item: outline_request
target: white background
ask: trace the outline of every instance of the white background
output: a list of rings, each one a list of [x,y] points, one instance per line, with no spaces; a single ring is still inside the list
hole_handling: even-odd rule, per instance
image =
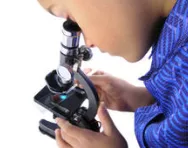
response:
[[[62,19],[58,19],[52,16],[42,9],[36,0],[0,0],[0,101],[0,147],[3,148],[42,148],[40,147],[49,148],[53,148],[57,147],[55,141],[39,133],[38,128],[38,121],[42,118],[51,119],[51,114],[44,110],[39,109],[33,100],[34,95],[45,85],[44,77],[52,70],[58,66],[59,60],[59,45],[61,38],[61,34],[60,27],[63,21]],[[133,64],[128,63],[124,59],[116,57],[112,57],[107,54],[101,54],[99,50],[96,48],[93,49],[94,57],[90,62],[83,64],[83,67],[88,67],[105,71],[126,80],[131,83],[138,86],[143,86],[142,82],[138,81],[139,77],[146,73],[150,66],[150,62],[148,58],[149,53],[144,59],[137,63]],[[139,148],[134,133],[134,113],[122,113],[109,111],[114,121],[118,128],[127,140],[130,148]]]

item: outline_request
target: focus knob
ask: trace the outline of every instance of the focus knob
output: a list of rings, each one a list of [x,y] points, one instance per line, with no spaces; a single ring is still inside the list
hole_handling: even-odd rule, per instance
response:
[[[83,54],[83,60],[86,61],[90,60],[92,58],[93,54],[91,49],[86,47],[87,46],[81,46],[80,51],[81,54]]]

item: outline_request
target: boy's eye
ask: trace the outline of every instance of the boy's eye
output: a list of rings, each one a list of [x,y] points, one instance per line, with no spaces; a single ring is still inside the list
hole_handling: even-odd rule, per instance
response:
[[[55,6],[52,5],[50,6],[46,9],[50,14],[51,14],[55,16],[54,12],[53,11],[53,7]]]
[[[55,16],[57,16],[50,10],[48,10],[49,13]]]

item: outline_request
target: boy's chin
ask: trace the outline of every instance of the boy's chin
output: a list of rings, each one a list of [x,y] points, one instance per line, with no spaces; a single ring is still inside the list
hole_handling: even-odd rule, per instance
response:
[[[116,53],[112,52],[108,52],[100,49],[100,52],[103,54],[107,54],[111,56],[120,56],[121,58],[121,55],[119,55]]]

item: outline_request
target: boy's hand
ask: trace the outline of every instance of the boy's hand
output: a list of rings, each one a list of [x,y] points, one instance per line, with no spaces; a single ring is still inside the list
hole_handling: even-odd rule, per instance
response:
[[[109,74],[102,71],[98,71],[89,76],[90,79],[95,86],[96,89],[99,96],[100,102],[104,102],[107,108],[114,110],[123,111],[130,111],[134,112],[138,107],[145,106],[152,104],[154,101],[153,97],[150,94],[144,87],[137,87],[130,84],[124,80],[117,78]],[[84,69],[84,72],[87,74],[91,72],[93,70],[88,68],[89,69]]]
[[[104,107],[105,106],[101,105],[98,111],[98,115],[102,124],[104,131],[101,133],[94,132],[90,130],[80,128],[69,123],[69,122],[62,119],[56,119],[57,123],[61,129],[56,130],[56,137],[57,145],[61,148],[127,148],[127,143],[126,141],[119,132],[115,126],[107,111]]]

